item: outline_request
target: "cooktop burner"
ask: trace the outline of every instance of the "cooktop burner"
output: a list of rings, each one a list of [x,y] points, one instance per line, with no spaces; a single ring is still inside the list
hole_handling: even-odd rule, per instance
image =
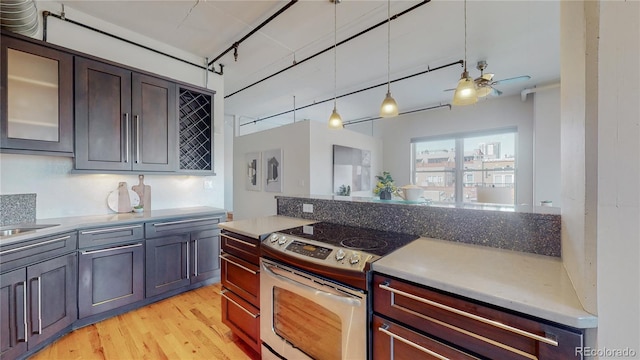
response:
[[[359,237],[344,239],[339,243],[343,246],[350,249],[369,251],[380,248],[384,248],[388,246],[388,243],[384,240]]]
[[[280,233],[308,239],[331,245],[335,247],[344,247],[350,249],[363,251],[378,256],[383,256],[401,247],[418,238],[418,236],[394,232],[383,231],[338,224],[323,222],[314,223],[314,224],[278,231]]]

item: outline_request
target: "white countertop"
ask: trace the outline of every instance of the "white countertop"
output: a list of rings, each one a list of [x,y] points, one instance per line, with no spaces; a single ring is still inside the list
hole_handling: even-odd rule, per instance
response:
[[[235,221],[226,222],[219,224],[220,228],[254,238],[260,239],[260,237],[277,231],[315,223],[317,221],[276,215],[267,216]]]
[[[141,213],[114,213],[101,215],[81,216],[41,219],[37,219],[35,225],[54,224],[56,226],[36,230],[1,238],[1,245],[5,245],[33,238],[94,227],[105,226],[117,224],[125,224],[174,218],[194,216],[204,216],[218,214],[223,215],[227,212],[223,209],[212,207],[201,206],[199,207],[186,207],[182,208],[153,210]]]
[[[371,264],[374,271],[498,306],[576,328],[597,328],[597,317],[585,311],[581,305],[560,258],[551,257],[428,238],[420,238]]]

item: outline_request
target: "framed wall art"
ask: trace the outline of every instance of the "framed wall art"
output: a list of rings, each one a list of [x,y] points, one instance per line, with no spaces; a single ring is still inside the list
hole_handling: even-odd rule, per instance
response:
[[[282,149],[273,149],[275,150],[264,151],[262,155],[264,177],[265,191],[270,192],[282,192],[283,186],[283,158]]]
[[[259,152],[245,153],[246,185],[246,190],[257,191],[261,191],[261,157]]]

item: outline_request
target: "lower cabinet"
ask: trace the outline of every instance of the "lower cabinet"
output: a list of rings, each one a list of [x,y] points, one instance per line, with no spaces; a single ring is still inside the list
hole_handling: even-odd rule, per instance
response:
[[[261,352],[260,330],[259,271],[259,239],[252,238],[226,231],[222,233],[222,251],[220,257],[222,264],[221,282],[223,286],[222,297],[222,320],[233,332],[258,353]]]
[[[583,331],[555,324],[452,295],[402,280],[376,273],[373,278],[373,299],[374,321],[371,329],[374,349],[374,359],[391,359],[397,354],[396,358],[406,358],[398,354],[413,354],[417,351],[433,358],[432,352],[451,358],[440,352],[455,350],[462,354],[472,354],[482,358],[501,359],[581,359],[580,354],[576,353],[575,349],[583,346]],[[464,358],[471,355],[457,355],[452,358]],[[375,340],[382,340],[382,345]]]
[[[189,219],[151,223],[146,223],[145,260],[145,279],[146,297],[151,297],[220,276],[220,232],[217,225],[221,217],[208,217],[204,218]]]
[[[0,305],[1,359],[14,359],[72,324],[77,318],[76,302],[77,266],[77,255],[73,253],[38,263],[3,274],[0,278]]]
[[[93,250],[84,250],[80,252],[79,263],[79,292],[78,303],[79,319],[139,301],[144,300],[144,247],[142,241],[132,244],[120,245]]]

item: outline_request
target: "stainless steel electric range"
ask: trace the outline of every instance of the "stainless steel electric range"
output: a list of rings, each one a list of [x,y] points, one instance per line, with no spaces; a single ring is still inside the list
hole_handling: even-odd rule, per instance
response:
[[[367,355],[368,274],[372,262],[414,240],[417,236],[335,224],[321,222],[273,233],[261,243],[260,291],[261,315],[260,323],[263,359],[366,359]]]

